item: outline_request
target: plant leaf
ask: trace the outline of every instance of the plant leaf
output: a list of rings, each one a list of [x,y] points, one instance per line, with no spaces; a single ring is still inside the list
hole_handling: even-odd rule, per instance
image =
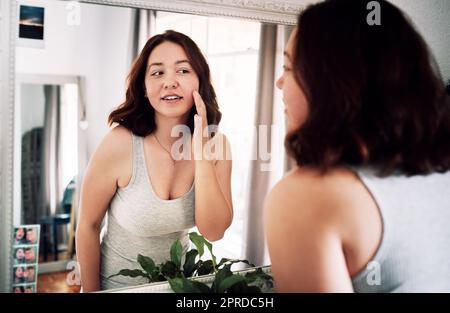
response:
[[[261,293],[261,289],[259,287],[255,286],[250,286],[244,281],[243,281],[235,284],[226,290],[227,293]]]
[[[246,260],[232,259],[222,258],[220,262],[219,263],[216,267],[217,269],[224,264],[228,263],[231,264],[239,263],[241,262],[246,264],[250,266],[250,267],[254,267],[256,266]]]
[[[215,279],[213,283],[211,289],[212,287],[213,292],[218,292],[220,284],[221,286],[222,281],[229,277],[233,275],[230,269],[231,265],[232,264],[227,264],[221,269],[217,271],[215,275]]]
[[[160,282],[165,281],[167,281],[167,279],[163,274],[159,273],[156,279],[156,281]]]
[[[206,275],[210,274],[214,272],[214,267],[211,259],[206,261],[199,260],[199,262],[197,262],[198,266],[197,267],[197,273],[199,276],[202,275]]]
[[[184,277],[176,277],[178,278],[170,279],[168,280],[170,286],[175,293],[208,293],[211,291],[209,287],[207,285],[200,282],[194,281],[189,280]]]
[[[200,257],[204,254],[204,240],[202,236],[201,236],[196,232],[190,232],[189,235],[190,241],[193,242],[197,249]]]
[[[153,260],[149,257],[144,256],[140,254],[138,254],[138,256],[137,260],[141,267],[146,271],[148,275],[153,277],[153,275],[152,275],[155,269],[155,264]]]
[[[151,276],[153,280],[153,281],[157,281],[166,280],[163,275],[161,275],[160,267],[159,266],[155,266],[155,267],[151,275]],[[160,278],[161,276],[162,278],[162,279]]]
[[[203,283],[197,281],[191,280],[190,281],[195,287],[198,290],[202,293],[209,293],[211,292],[211,288],[207,285]]]
[[[181,241],[178,239],[172,244],[170,251],[171,260],[177,267],[179,270],[181,267],[182,249]]]
[[[183,287],[185,291],[185,292],[192,293],[202,293],[202,290],[204,290],[204,287],[200,287],[200,286],[205,284],[199,283],[201,282],[195,282],[187,279],[183,277]],[[205,285],[207,287],[209,291],[209,287]]]
[[[185,262],[183,266],[183,272],[185,277],[191,277],[197,267],[196,268],[196,264],[195,260],[198,254],[198,251],[194,249],[192,249],[186,253],[186,257]]]
[[[223,293],[227,289],[238,283],[243,282],[245,282],[245,277],[237,274],[233,274],[232,276],[227,277],[221,281],[217,290],[218,290],[218,293]]]
[[[123,275],[121,276],[126,276],[134,278],[137,277],[143,277],[149,279],[150,283],[151,282],[151,278],[148,275],[148,274],[141,270],[137,269],[132,270],[128,269],[121,269],[118,274],[111,275],[107,278],[110,278],[116,276]]]
[[[172,290],[176,293],[181,293],[185,292],[183,286],[183,282],[182,278],[178,277],[172,279],[168,279],[169,284]]]
[[[195,232],[190,232],[189,235],[190,239],[195,245],[196,246],[199,253],[200,257],[204,254],[204,245],[206,245],[211,255],[214,268],[217,268],[216,263],[216,258],[212,251],[212,244],[208,241],[202,236]]]
[[[216,265],[216,258],[212,251],[212,244],[203,237],[202,236],[205,245],[206,245],[211,255],[213,264],[214,264],[214,268],[218,267]]]
[[[254,271],[246,273],[245,276],[247,280],[248,284],[249,283],[253,282],[257,280],[262,280],[266,282],[270,282],[273,280],[272,276],[269,275],[263,272],[261,268],[258,268],[254,270]]]
[[[227,262],[232,261],[231,259],[226,258],[222,258],[218,264],[217,263],[217,268],[218,268]]]
[[[161,272],[163,276],[167,278],[166,279],[170,278],[174,278],[177,277],[180,271],[176,264],[175,263],[171,261],[168,261],[161,265]]]

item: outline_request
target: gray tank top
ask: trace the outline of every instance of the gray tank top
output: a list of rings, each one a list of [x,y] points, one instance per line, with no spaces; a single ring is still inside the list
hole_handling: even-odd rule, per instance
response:
[[[137,261],[138,254],[151,257],[157,264],[170,259],[170,248],[175,240],[180,239],[183,249],[183,255],[187,252],[189,245],[188,230],[195,226],[194,217],[194,183],[187,193],[177,199],[165,200],[156,195],[151,183],[147,169],[144,152],[143,137],[139,137],[132,134],[133,146],[133,165],[132,176],[128,185],[123,188],[118,188],[110,204],[106,217],[106,222],[101,233],[101,244],[100,281],[102,290],[107,289],[131,286],[148,283],[145,278],[134,278],[122,276],[108,277],[117,273],[122,269],[142,269]]]
[[[450,292],[450,171],[409,177],[399,174],[384,178],[376,177],[374,170],[367,169],[354,169],[370,192],[375,200],[381,213],[383,222],[383,233],[381,243],[372,260],[365,269],[353,277],[352,281],[355,292]]]

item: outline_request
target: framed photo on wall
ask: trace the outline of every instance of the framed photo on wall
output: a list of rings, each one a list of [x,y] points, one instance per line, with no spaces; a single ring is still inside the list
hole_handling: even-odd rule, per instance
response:
[[[40,48],[44,48],[45,26],[45,6],[37,6],[29,4],[26,2],[19,2],[18,11],[18,31],[17,46],[21,47]]]

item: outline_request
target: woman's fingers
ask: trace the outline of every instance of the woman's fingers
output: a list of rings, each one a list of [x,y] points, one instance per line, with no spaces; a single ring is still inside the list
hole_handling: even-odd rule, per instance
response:
[[[193,146],[194,160],[201,160],[203,147],[202,140],[202,118],[197,114],[195,114],[194,119],[194,129],[193,142]]]
[[[201,118],[202,122],[202,128],[205,128],[207,125],[207,117],[206,108],[205,104],[198,91],[194,90],[193,94],[194,102],[196,107],[197,113]]]

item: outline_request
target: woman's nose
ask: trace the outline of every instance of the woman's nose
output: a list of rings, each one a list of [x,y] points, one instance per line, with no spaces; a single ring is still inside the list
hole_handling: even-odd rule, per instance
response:
[[[167,89],[172,89],[178,87],[178,83],[176,79],[169,77],[165,80],[164,84],[164,88]]]
[[[283,76],[280,76],[276,82],[276,86],[278,89],[282,89],[283,80]]]

